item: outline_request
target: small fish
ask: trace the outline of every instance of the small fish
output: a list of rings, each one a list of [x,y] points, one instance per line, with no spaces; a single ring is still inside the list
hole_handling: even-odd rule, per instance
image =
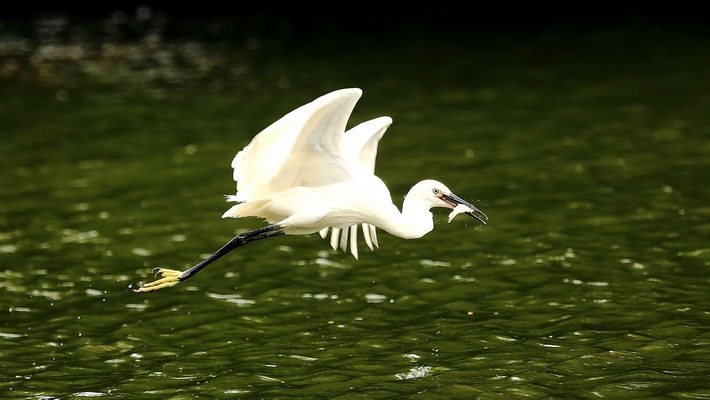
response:
[[[459,204],[452,210],[453,211],[449,214],[448,219],[449,224],[456,216],[456,215],[464,213],[471,213],[475,210],[473,210],[469,207],[463,204]]]

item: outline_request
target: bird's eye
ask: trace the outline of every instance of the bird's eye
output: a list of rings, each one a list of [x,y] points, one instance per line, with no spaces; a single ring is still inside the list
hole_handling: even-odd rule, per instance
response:
[[[438,196],[440,194],[440,190],[438,188],[434,188],[432,191],[434,195]]]

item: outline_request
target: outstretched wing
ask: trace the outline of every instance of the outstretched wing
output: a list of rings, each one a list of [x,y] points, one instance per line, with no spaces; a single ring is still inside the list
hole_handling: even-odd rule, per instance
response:
[[[349,157],[356,157],[359,166],[361,170],[370,174],[374,174],[378,144],[387,129],[392,123],[391,117],[380,117],[362,123],[348,130],[343,137],[345,152]]]
[[[392,122],[391,117],[380,117],[362,123],[348,130],[343,137],[343,150],[348,162],[357,166],[359,173],[374,174],[378,144],[380,140]],[[327,238],[329,230],[331,235],[330,242],[333,249],[341,248],[345,252],[349,244],[352,255],[357,259],[358,255],[357,237],[358,227],[354,225],[346,228],[325,228],[319,232],[322,238]],[[361,223],[363,237],[370,250],[374,250],[374,246],[379,248],[375,225]]]
[[[339,160],[342,156],[343,136],[347,122],[356,103],[362,95],[362,91],[356,88],[334,91],[296,109],[286,115],[256,135],[248,145],[236,155],[231,164],[234,169],[233,177],[237,184],[236,196],[230,196],[229,200],[241,202],[270,198],[274,194],[295,186],[318,186],[347,180],[350,176],[347,165]]]

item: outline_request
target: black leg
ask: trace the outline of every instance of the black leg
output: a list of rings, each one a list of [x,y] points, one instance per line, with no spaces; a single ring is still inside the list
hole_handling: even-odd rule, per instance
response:
[[[269,225],[269,226],[251,231],[238,234],[214,253],[202,261],[182,273],[178,279],[181,281],[185,281],[210,264],[228,253],[234,249],[253,241],[277,236],[284,235],[282,228],[276,225]]]
[[[253,241],[284,235],[283,228],[277,225],[271,225],[248,232],[240,233],[211,255],[192,267],[184,271],[178,271],[156,267],[153,271],[156,276],[161,278],[143,285],[134,291],[139,292],[145,292],[158,290],[166,287],[170,287],[188,279],[193,276],[208,265],[235,249]]]

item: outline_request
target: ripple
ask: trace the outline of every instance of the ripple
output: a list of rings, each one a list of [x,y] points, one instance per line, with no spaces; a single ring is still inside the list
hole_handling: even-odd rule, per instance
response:
[[[317,358],[304,356],[293,354],[288,357],[304,361],[310,361],[308,362],[316,361],[319,359]]]
[[[405,373],[399,373],[394,376],[399,380],[405,380],[418,379],[423,378],[431,374],[433,368],[430,366],[418,366],[411,369]]]
[[[427,267],[445,267],[452,266],[450,262],[434,260],[424,259],[423,258],[420,262],[421,265]]]
[[[256,303],[254,300],[242,298],[239,294],[226,294],[208,293],[207,296],[214,299],[223,300],[229,303],[235,304],[240,307],[244,307],[253,305]]]
[[[8,339],[12,339],[19,338],[23,337],[25,335],[20,334],[3,332],[0,332],[0,338]]]
[[[85,290],[86,294],[90,296],[100,296],[105,294],[106,292],[104,291],[93,289],[90,288]]]
[[[15,253],[17,250],[17,246],[13,244],[7,244],[3,245],[0,245],[0,253],[8,254]]]
[[[146,257],[147,256],[149,256],[153,253],[149,250],[144,248],[133,248],[131,251],[133,254]]]
[[[99,239],[99,235],[96,230],[92,230],[83,232],[70,229],[63,229],[62,234],[61,243],[78,243],[82,244],[87,243],[105,243],[108,242],[104,239]]]
[[[99,397],[104,396],[104,393],[98,392],[92,392],[88,391],[86,392],[82,392],[74,393],[74,396],[77,397]]]
[[[334,294],[320,293],[311,294],[313,293],[304,293],[301,298],[313,298],[319,300],[328,300],[326,299],[336,300],[338,299],[338,295]]]
[[[224,393],[227,394],[245,394],[251,392],[247,390],[237,389],[232,389],[230,390],[225,390]]]
[[[365,295],[365,298],[368,303],[381,303],[387,300],[387,296],[380,294],[373,293],[369,293]]]

